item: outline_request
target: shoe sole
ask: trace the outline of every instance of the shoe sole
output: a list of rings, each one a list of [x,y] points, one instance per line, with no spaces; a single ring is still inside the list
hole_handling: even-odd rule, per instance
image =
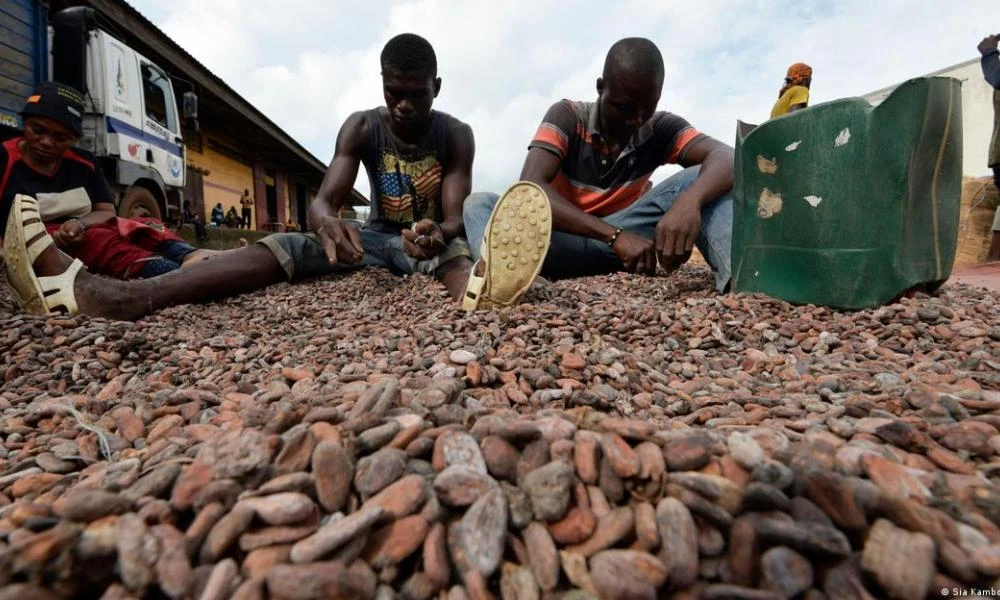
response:
[[[540,271],[550,245],[552,222],[550,204],[544,191],[538,185],[528,182],[518,182],[511,186],[498,200],[488,221],[481,248],[481,259],[485,265],[484,277],[471,276],[463,306],[468,310],[483,309],[516,304],[529,288]]]

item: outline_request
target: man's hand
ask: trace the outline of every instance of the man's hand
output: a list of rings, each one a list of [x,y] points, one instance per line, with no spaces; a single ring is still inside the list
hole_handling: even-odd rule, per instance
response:
[[[321,243],[331,265],[343,264],[352,265],[360,263],[364,254],[360,233],[356,227],[346,224],[337,217],[324,216],[315,228],[315,232]]]
[[[669,271],[673,271],[685,262],[690,256],[701,227],[701,220],[700,207],[694,202],[688,202],[679,199],[659,221],[656,228],[656,252],[661,264]]]
[[[63,223],[59,229],[53,232],[52,236],[57,246],[61,248],[65,248],[77,244],[83,240],[85,227],[79,220],[73,219]]]
[[[408,255],[418,260],[428,260],[440,254],[447,246],[441,226],[431,219],[423,219],[415,224],[412,229],[407,229],[402,232],[403,248]]]
[[[656,269],[656,256],[653,242],[638,235],[627,231],[622,231],[618,236],[612,247],[613,251],[623,262],[628,271],[646,274],[654,274]]]
[[[1000,40],[997,35],[989,35],[982,40],[978,45],[978,49],[981,54],[984,54],[990,50],[994,50],[998,48],[998,40]]]

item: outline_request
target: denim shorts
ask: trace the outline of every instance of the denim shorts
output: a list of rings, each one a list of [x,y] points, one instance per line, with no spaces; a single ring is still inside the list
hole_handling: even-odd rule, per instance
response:
[[[317,236],[312,233],[290,233],[272,234],[257,242],[270,250],[286,273],[290,281],[321,276],[367,266],[384,267],[399,275],[418,273],[434,275],[437,269],[453,260],[463,257],[472,258],[467,241],[460,237],[452,239],[444,251],[433,259],[417,261],[403,250],[401,234],[389,233],[362,228],[360,232],[364,255],[362,262],[358,265],[331,265]]]

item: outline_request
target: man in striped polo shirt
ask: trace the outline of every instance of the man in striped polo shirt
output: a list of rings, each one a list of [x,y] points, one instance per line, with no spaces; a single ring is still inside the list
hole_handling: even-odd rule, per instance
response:
[[[622,270],[654,274],[658,264],[670,272],[685,263],[696,245],[714,270],[716,286],[720,293],[727,288],[731,271],[732,197],[734,154],[732,148],[699,132],[679,115],[656,111],[664,80],[664,67],[661,54],[653,42],[642,38],[626,38],[614,44],[607,55],[602,76],[597,81],[597,102],[561,101],[550,107],[532,141],[520,178],[538,184],[547,195],[552,209],[552,236],[541,274],[551,277],[568,277],[609,273]],[[479,192],[467,198],[464,208],[465,227],[475,260],[479,259],[480,242],[498,196]],[[650,175],[660,164],[678,164],[687,168],[648,190]]]

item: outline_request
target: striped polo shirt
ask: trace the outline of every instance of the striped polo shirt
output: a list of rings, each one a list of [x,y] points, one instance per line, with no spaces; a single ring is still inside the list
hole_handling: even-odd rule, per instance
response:
[[[600,216],[606,216],[629,206],[641,196],[653,171],[660,165],[681,162],[691,143],[705,137],[681,117],[667,112],[657,112],[641,127],[612,163],[599,129],[599,114],[597,102],[580,102],[564,100],[555,104],[549,109],[528,148],[541,148],[554,153],[561,159],[560,172],[551,184],[554,189],[585,212]]]

